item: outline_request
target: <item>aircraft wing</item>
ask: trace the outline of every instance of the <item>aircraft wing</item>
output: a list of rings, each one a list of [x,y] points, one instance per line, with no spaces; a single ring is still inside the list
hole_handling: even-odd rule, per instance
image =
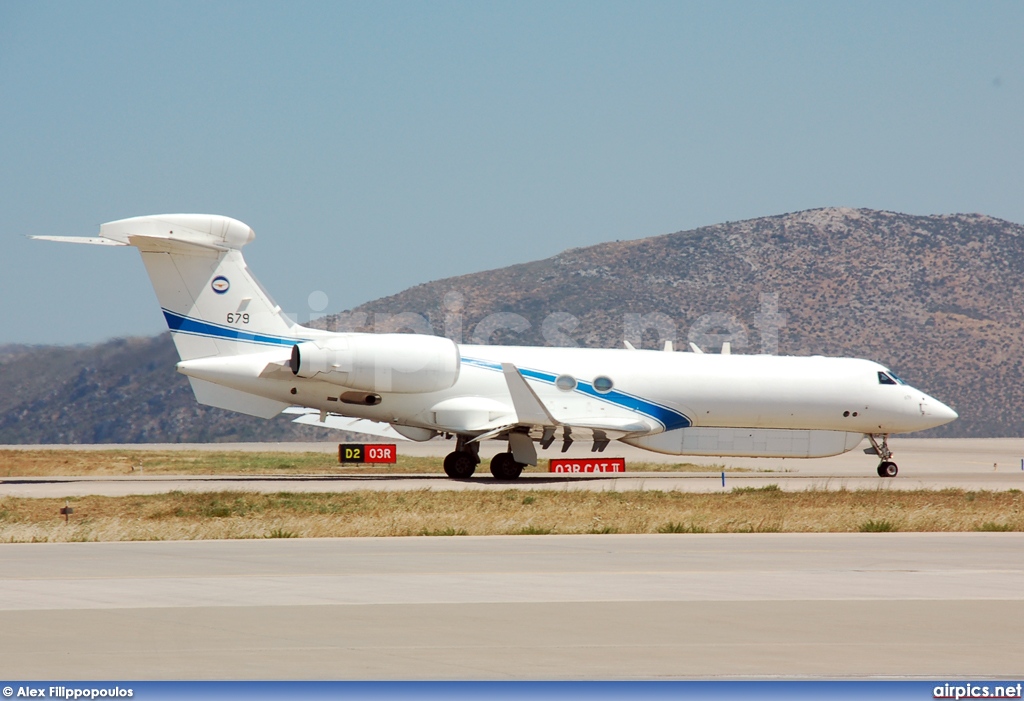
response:
[[[561,440],[563,453],[577,439],[592,439],[594,451],[603,451],[610,441],[626,437],[637,437],[656,431],[656,426],[641,417],[595,417],[577,416],[570,419],[556,419],[514,364],[502,363],[501,368],[507,384],[516,415],[516,422],[486,427],[483,432],[473,438],[472,442],[507,436],[513,454],[518,462],[533,465],[537,464],[537,453],[533,443],[536,439],[545,450],[557,440]]]
[[[507,383],[518,421],[519,425],[560,426],[560,422],[553,417],[536,393],[530,386],[514,364],[510,363],[502,363],[501,368]]]
[[[299,414],[292,422],[302,424],[360,433],[400,441],[407,441],[408,439],[396,431],[388,424],[362,419],[331,414],[323,415],[317,410],[301,407],[290,407],[281,412],[289,414]]]
[[[591,432],[603,433],[612,438],[618,438],[630,434],[645,434],[656,430],[655,425],[640,417],[631,418],[593,417],[578,416],[568,420],[559,420],[554,418],[543,402],[527,382],[516,366],[510,363],[502,363],[501,367],[507,383],[516,413],[518,423],[513,425],[546,428],[566,427]]]

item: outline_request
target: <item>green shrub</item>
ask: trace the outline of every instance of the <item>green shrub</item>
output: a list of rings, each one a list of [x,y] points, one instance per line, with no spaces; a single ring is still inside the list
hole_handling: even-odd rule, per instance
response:
[[[887,520],[868,520],[859,527],[860,532],[892,532],[898,530],[893,523]]]

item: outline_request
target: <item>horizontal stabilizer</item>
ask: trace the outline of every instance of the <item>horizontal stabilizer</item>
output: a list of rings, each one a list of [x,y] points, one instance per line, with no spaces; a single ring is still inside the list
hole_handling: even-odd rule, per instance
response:
[[[130,235],[128,239],[129,244],[145,252],[176,253],[194,254],[198,249],[211,255],[230,250],[224,246],[201,240],[186,240],[138,235]]]
[[[125,246],[130,245],[125,243],[105,238],[97,237],[78,237],[56,236],[29,236],[30,239],[68,243],[97,245],[114,246]]]

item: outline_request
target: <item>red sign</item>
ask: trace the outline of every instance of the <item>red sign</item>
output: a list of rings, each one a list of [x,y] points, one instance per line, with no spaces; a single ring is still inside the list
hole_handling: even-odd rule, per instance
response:
[[[397,463],[397,450],[395,444],[339,444],[339,462],[344,463]]]
[[[549,471],[553,473],[586,473],[609,472],[625,472],[625,458],[585,458],[581,459],[549,459]]]

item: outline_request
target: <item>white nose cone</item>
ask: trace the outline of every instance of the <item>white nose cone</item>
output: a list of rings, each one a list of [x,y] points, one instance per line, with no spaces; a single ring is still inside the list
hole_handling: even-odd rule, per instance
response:
[[[943,403],[929,396],[925,395],[922,400],[921,407],[922,414],[928,419],[929,427],[937,427],[948,423],[958,418],[957,412]]]

